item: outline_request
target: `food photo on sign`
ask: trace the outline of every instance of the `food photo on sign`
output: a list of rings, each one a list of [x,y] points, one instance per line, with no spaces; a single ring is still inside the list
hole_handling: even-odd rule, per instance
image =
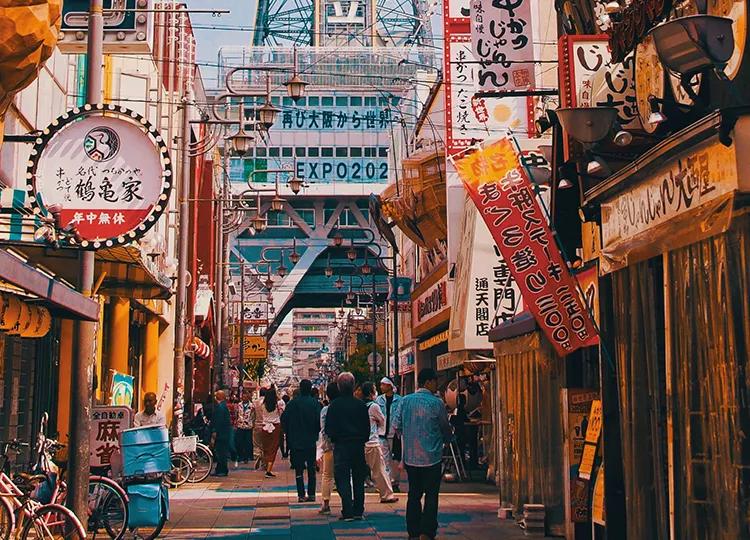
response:
[[[115,105],[88,105],[68,112],[57,119],[36,139],[27,170],[27,190],[35,214],[55,213],[59,228],[70,233],[64,240],[67,245],[95,248],[127,244],[140,237],[154,224],[166,208],[172,186],[172,169],[167,147],[156,129],[137,113]]]

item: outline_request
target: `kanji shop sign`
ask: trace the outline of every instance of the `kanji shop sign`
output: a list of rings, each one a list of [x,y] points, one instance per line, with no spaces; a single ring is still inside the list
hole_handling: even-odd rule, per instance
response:
[[[419,326],[444,313],[450,307],[449,300],[449,282],[446,273],[435,283],[412,300],[412,314],[413,328]]]
[[[529,129],[529,107],[533,107],[533,102],[524,97],[482,98],[474,95],[479,89],[482,79],[480,58],[472,46],[471,36],[466,33],[447,34],[445,47],[446,67],[446,88],[447,154],[453,155],[469,147],[477,141],[481,141],[496,133],[508,130],[527,133]]]
[[[114,453],[119,452],[120,446],[120,433],[124,430],[130,428],[132,423],[132,412],[129,407],[121,406],[104,406],[102,407],[94,407],[91,413],[90,440],[90,466],[95,467],[109,466]]]
[[[268,309],[269,303],[264,301],[265,302],[250,302],[246,303],[243,310],[244,314],[244,320],[246,324],[262,324],[264,325],[268,323]]]
[[[267,340],[265,336],[260,336],[246,335],[243,340],[244,348],[243,356],[245,360],[254,359],[265,359],[267,356]]]
[[[166,208],[172,185],[172,170],[167,148],[155,127],[137,113],[115,105],[87,105],[82,109],[76,108],[53,121],[37,140],[32,150],[27,173],[27,189],[35,213],[44,213],[55,207],[60,208],[60,227],[74,229],[75,234],[66,235],[66,244],[97,248],[126,244],[140,237],[153,226]]]
[[[564,356],[580,348],[598,343],[598,337],[594,323],[578,292],[577,282],[571,274],[556,244],[545,214],[537,200],[532,184],[520,163],[518,155],[511,140],[505,137],[456,162],[456,168],[488,228],[522,294],[526,308],[530,311],[558,354]]]
[[[532,36],[531,9],[532,0],[471,0],[470,12],[472,49],[479,62],[477,77],[480,89],[487,91],[518,90],[529,89],[535,87],[535,75],[533,57],[534,49]]]

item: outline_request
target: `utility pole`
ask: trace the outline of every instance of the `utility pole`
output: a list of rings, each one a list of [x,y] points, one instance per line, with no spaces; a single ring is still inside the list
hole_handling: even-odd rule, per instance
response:
[[[373,357],[372,361],[373,381],[374,381],[377,375],[377,342],[376,338],[377,324],[377,320],[375,298],[375,274],[373,271],[372,276],[372,295],[371,299],[372,317],[372,339],[373,349],[372,353]]]
[[[399,363],[400,359],[399,354],[399,321],[398,323],[399,315],[398,288],[397,277],[397,258],[398,250],[396,244],[392,244],[393,265],[392,263],[394,304],[393,317],[393,336],[394,364],[394,375],[396,379],[399,379]],[[401,381],[397,380],[396,383],[399,387]]]
[[[88,521],[89,461],[89,436],[92,401],[93,373],[93,361],[95,353],[96,335],[96,322],[78,321],[76,327],[75,352],[71,374],[70,419],[67,504],[84,524]],[[88,103],[96,104],[102,102],[103,26],[103,0],[90,0],[88,19],[87,63],[86,84],[86,99]],[[85,297],[91,297],[94,280],[95,252],[83,249],[79,251],[80,291]]]
[[[189,247],[189,235],[190,162],[189,147],[191,131],[189,120],[189,109],[191,101],[191,89],[189,83],[190,77],[185,77],[182,100],[182,120],[181,157],[179,197],[178,280],[176,296],[173,385],[173,435],[178,436],[182,435],[183,429],[185,367],[185,342],[187,323],[187,295]],[[184,35],[185,15],[180,13],[181,36]]]

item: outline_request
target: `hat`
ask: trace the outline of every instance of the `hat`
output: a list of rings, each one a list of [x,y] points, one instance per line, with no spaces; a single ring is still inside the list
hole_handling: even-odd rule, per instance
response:
[[[395,387],[394,383],[391,380],[391,379],[385,376],[380,380],[381,385],[382,384],[387,384],[392,386]]]

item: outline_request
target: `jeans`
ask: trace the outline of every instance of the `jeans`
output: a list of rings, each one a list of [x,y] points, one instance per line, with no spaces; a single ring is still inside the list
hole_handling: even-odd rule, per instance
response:
[[[323,453],[322,460],[321,474],[322,478],[321,494],[324,501],[330,501],[332,490],[334,470],[333,459],[333,451],[330,450]]]
[[[298,495],[301,499],[305,497],[304,471],[307,470],[308,485],[307,490],[307,495],[312,498],[315,498],[316,484],[316,447],[312,447],[303,449],[290,448],[291,464],[295,472]]]
[[[406,513],[407,530],[409,537],[418,537],[425,534],[430,538],[434,539],[437,533],[438,523],[437,517],[440,485],[442,474],[442,462],[428,467],[417,467],[406,465],[409,486]],[[424,495],[424,505],[421,504]]]
[[[334,478],[337,489],[342,502],[342,517],[347,518],[363,515],[365,494],[364,485],[367,469],[364,452],[364,444],[355,442],[341,442],[334,445]]]
[[[244,462],[248,462],[253,456],[253,443],[252,430],[248,429],[237,429],[236,432],[235,438],[238,460]]]
[[[216,439],[214,447],[214,456],[216,464],[215,473],[224,475],[228,474],[227,462],[230,451],[231,441],[228,439]]]

